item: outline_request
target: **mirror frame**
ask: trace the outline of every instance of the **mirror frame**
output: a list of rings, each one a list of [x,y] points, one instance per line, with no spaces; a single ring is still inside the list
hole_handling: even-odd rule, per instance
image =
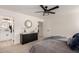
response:
[[[24,24],[26,26],[24,27],[31,28],[32,26],[32,22],[30,20],[26,20]],[[30,26],[27,24],[30,23]]]

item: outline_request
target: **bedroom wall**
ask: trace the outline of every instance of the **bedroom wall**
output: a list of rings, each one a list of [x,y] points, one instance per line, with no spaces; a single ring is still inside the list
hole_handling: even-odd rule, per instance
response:
[[[36,17],[30,16],[29,15],[24,15],[25,14],[17,13],[17,12],[9,11],[9,10],[0,9],[0,16],[4,16],[4,17],[10,17],[10,18],[13,18],[14,21],[14,44],[20,43],[20,33],[23,33],[25,27],[24,27],[24,22],[25,22],[25,20],[27,20],[28,19],[32,21],[32,27],[30,29],[27,29],[27,33],[33,32],[34,31],[34,32],[37,32],[38,30],[37,26],[38,26],[38,23],[39,21],[43,21],[42,19]],[[37,29],[36,28],[37,28]],[[35,29],[36,29],[36,30]]]
[[[56,14],[42,17],[44,20],[44,37],[52,36],[59,35],[64,36],[70,38],[68,37],[74,36],[72,35],[78,32],[79,32],[79,6],[74,5],[76,6],[71,5],[73,6],[69,5],[65,5],[67,6],[60,6],[60,8],[56,10],[53,10],[57,13]]]

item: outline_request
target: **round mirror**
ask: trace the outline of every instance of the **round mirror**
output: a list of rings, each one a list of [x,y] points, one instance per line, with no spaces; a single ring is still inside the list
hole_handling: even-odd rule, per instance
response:
[[[32,22],[30,20],[26,20],[24,24],[26,26],[24,27],[31,28],[32,26]]]

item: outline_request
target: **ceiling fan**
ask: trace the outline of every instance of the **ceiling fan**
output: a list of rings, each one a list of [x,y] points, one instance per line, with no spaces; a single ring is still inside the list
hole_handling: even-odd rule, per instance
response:
[[[54,10],[60,7],[58,6],[56,6],[52,8],[48,9],[48,6],[40,5],[40,7],[44,10],[42,11],[36,12],[39,13],[43,12],[43,17],[47,12],[48,16],[50,14],[54,14],[56,13],[51,11]]]

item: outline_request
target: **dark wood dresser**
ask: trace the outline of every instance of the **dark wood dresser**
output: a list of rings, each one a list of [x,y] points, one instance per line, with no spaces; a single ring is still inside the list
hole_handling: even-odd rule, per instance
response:
[[[23,44],[28,43],[33,41],[38,40],[38,33],[31,33],[27,34],[20,34],[20,43]]]

